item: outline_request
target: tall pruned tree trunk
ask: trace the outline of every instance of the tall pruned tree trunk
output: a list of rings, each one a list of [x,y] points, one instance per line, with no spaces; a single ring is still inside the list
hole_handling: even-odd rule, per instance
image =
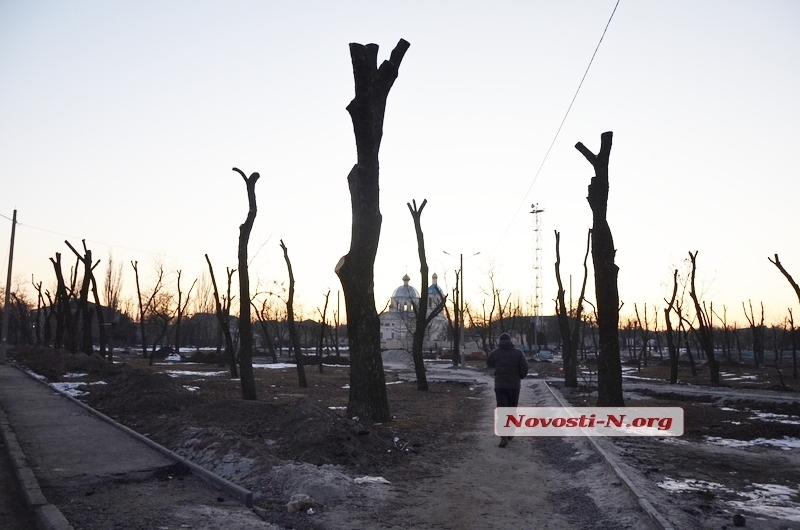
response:
[[[182,342],[181,329],[181,325],[183,317],[188,307],[190,300],[192,291],[197,282],[197,279],[194,280],[188,292],[187,291],[185,302],[183,299],[183,295],[180,284],[182,274],[182,270],[177,270],[177,284],[178,298],[174,337],[175,352],[179,354]]]
[[[601,147],[599,153],[595,155],[579,141],[575,147],[593,166],[595,173],[588,188],[588,201],[593,213],[592,240],[592,255],[595,274],[595,289],[597,300],[597,315],[599,339],[598,366],[598,397],[597,406],[624,406],[619,338],[619,318],[618,267],[614,261],[616,252],[611,231],[607,221],[607,208],[609,189],[608,167],[613,134],[609,131],[601,134]]]
[[[743,301],[742,303],[744,312],[750,326],[752,334],[753,355],[755,368],[759,368],[764,356],[764,312],[763,301],[761,304],[761,318],[760,323],[756,321],[752,305],[752,301],[749,301],[750,313],[749,316]]]
[[[239,245],[238,252],[239,276],[240,304],[239,327],[239,357],[241,377],[242,397],[247,400],[256,400],[257,398],[252,362],[253,350],[253,331],[250,310],[249,275],[248,270],[248,255],[247,246],[257,212],[257,206],[255,192],[255,185],[260,176],[258,172],[252,173],[249,178],[238,168],[232,168],[235,172],[239,173],[245,182],[247,190],[249,209],[245,222],[240,225]]]
[[[130,261],[135,272],[135,278],[139,311],[139,318],[142,348],[142,354],[143,358],[147,359],[147,345],[146,336],[145,315],[145,311],[143,303],[138,271],[138,261]]]
[[[88,306],[88,294],[94,278],[92,271],[96,265],[92,265],[92,253],[86,246],[85,240],[82,240],[85,255],[81,256],[77,251],[69,242],[65,240],[65,244],[72,250],[78,260],[84,266],[84,273],[82,281],[78,306],[81,322],[81,350],[88,355],[93,354],[93,344],[91,328],[92,321],[90,312]],[[102,316],[97,295],[95,286],[94,292],[96,305],[95,311],[98,315],[98,323],[102,324]],[[102,325],[100,325],[100,330],[104,333]],[[101,354],[106,353],[102,349]]]
[[[675,269],[673,275],[673,291],[670,301],[664,300],[668,304],[664,311],[666,330],[666,337],[670,362],[670,376],[669,383],[676,384],[678,380],[679,356],[679,351],[677,345],[680,339],[676,340],[675,335],[670,318],[670,314],[674,310],[678,286],[678,270]],[[680,324],[680,315],[679,317],[679,326]]]
[[[232,337],[230,332],[228,319],[229,315],[228,310],[223,308],[220,298],[215,277],[210,259],[206,253],[205,255],[212,282],[216,313],[220,329],[224,336],[226,345],[225,357],[227,358],[232,379],[235,379],[239,377]],[[228,270],[229,285],[230,290],[230,279],[232,275],[232,271]],[[228,302],[230,304],[230,296]]]
[[[710,370],[710,379],[712,383],[717,384],[720,382],[720,363],[715,357],[713,331],[713,324],[711,318],[712,310],[706,311],[703,304],[701,305],[695,289],[696,263],[697,250],[693,253],[689,252],[691,263],[690,290],[689,294],[693,302],[697,318],[697,326],[696,331],[698,340],[700,347],[707,357]]]
[[[420,261],[421,285],[419,306],[415,308],[416,314],[416,321],[412,346],[412,354],[417,382],[417,389],[421,391],[427,391],[428,387],[423,356],[423,346],[427,329],[432,319],[442,311],[445,301],[445,297],[442,298],[436,308],[429,312],[428,308],[429,296],[428,268],[424,242],[424,236],[421,226],[421,214],[428,200],[424,199],[418,209],[416,203],[412,200],[413,204],[407,203],[408,207],[413,219],[418,247],[418,253]]]
[[[350,388],[347,413],[349,417],[357,416],[366,420],[379,422],[390,421],[390,417],[380,347],[380,321],[375,307],[374,284],[374,263],[378,245],[382,218],[379,206],[379,165],[378,156],[382,136],[386,102],[390,90],[398,74],[398,69],[410,43],[401,39],[390,55],[390,59],[377,66],[378,45],[350,43],[350,49],[355,85],[355,97],[347,107],[352,120],[357,150],[357,162],[348,175],[352,214],[351,241],[349,252],[341,258],[335,269],[341,281],[345,297],[350,353]]]
[[[330,288],[325,296],[325,303],[322,311],[318,310],[321,318],[320,332],[317,349],[317,357],[319,365],[319,374],[323,373],[323,352],[322,354],[324,343],[325,333],[327,326],[327,322],[326,317],[330,294]]]
[[[565,294],[560,273],[560,233],[555,230],[556,244],[556,258],[555,269],[558,288],[557,295],[557,314],[559,329],[563,344],[562,353],[564,368],[565,387],[574,388],[578,387],[577,367],[578,363],[577,349],[582,321],[583,299],[585,295],[585,289],[588,277],[587,263],[590,246],[591,234],[590,229],[587,239],[587,246],[584,261],[584,277],[580,296],[577,303],[574,316],[574,325],[570,327],[570,317],[565,302]]]
[[[288,249],[280,239],[280,246],[283,251],[284,256],[287,266],[289,278],[289,287],[287,303],[287,322],[292,348],[295,352],[295,358],[297,369],[299,385],[302,388],[307,388],[307,382],[304,367],[304,361],[295,323],[293,312],[293,305],[295,284],[292,267],[288,254]]]

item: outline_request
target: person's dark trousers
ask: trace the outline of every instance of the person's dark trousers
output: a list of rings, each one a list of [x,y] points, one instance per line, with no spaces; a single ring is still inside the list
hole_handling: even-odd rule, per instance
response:
[[[495,388],[497,407],[517,407],[518,405],[520,389]],[[501,437],[500,447],[505,447],[513,437]]]
[[[495,388],[497,407],[517,407],[518,405],[520,390],[519,388],[514,389],[504,388]]]

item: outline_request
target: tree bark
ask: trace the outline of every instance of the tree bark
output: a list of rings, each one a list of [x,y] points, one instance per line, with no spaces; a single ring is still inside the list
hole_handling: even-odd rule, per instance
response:
[[[284,256],[287,266],[289,277],[289,290],[287,302],[287,322],[291,343],[295,353],[295,358],[297,369],[299,385],[302,388],[307,388],[307,382],[304,367],[304,361],[294,319],[293,310],[294,288],[295,284],[292,267],[288,254],[288,249],[280,239],[280,246],[283,251]]]
[[[426,328],[428,323],[427,318],[428,296],[428,275],[429,271],[426,258],[423,232],[421,226],[421,214],[428,200],[424,199],[418,209],[415,201],[413,201],[413,209],[411,203],[406,203],[412,216],[417,240],[421,279],[420,300],[416,312],[416,321],[412,346],[412,354],[417,382],[417,390],[422,391],[427,391],[428,387],[423,358],[423,347]]]
[[[85,253],[82,257],[78,252],[69,242],[65,240],[65,244],[72,250],[78,260],[84,266],[84,275],[82,281],[78,306],[81,322],[81,343],[80,350],[90,356],[93,352],[93,344],[91,327],[92,320],[88,306],[88,295],[93,277],[92,271],[93,267],[92,262],[92,252],[86,248],[85,239],[83,243]],[[99,313],[100,309],[98,306],[95,310]]]
[[[696,263],[697,250],[693,253],[689,252],[692,267],[691,271],[690,286],[690,296],[694,305],[697,318],[697,335],[700,346],[707,358],[710,370],[710,379],[712,383],[718,384],[720,380],[720,362],[715,358],[713,332],[713,324],[710,317],[711,312],[706,312],[701,305],[695,289]]]
[[[775,265],[786,278],[789,282],[798,297],[799,302],[800,300],[800,287],[797,283],[780,262],[777,252],[774,256],[774,260],[768,258],[769,261]]]
[[[673,291],[670,301],[664,300],[668,304],[664,311],[666,328],[666,337],[670,362],[670,376],[669,383],[676,384],[678,380],[679,352],[676,344],[680,342],[675,340],[674,333],[670,318],[670,314],[673,310],[677,294],[678,284],[678,270],[675,269],[673,275]],[[680,325],[680,317],[679,322]]]
[[[612,234],[607,221],[607,208],[609,188],[608,169],[613,133],[609,131],[601,134],[601,147],[599,153],[595,155],[579,141],[575,147],[593,166],[595,173],[588,188],[588,201],[593,213],[592,240],[592,255],[595,274],[595,289],[597,300],[597,315],[599,339],[598,366],[598,406],[625,406],[622,390],[622,376],[618,330],[619,322],[618,268],[614,262],[615,251]]]
[[[240,174],[246,183],[249,207],[248,214],[244,223],[240,225],[239,245],[238,252],[240,300],[239,331],[239,357],[241,377],[242,397],[247,400],[256,400],[257,398],[252,362],[253,350],[253,331],[250,310],[249,275],[248,270],[248,255],[247,246],[257,212],[257,206],[255,192],[255,185],[260,176],[258,172],[252,173],[249,178],[238,168],[233,168],[234,171]]]
[[[565,294],[560,273],[560,233],[555,230],[556,244],[556,258],[555,269],[558,288],[557,295],[557,315],[563,347],[562,356],[564,367],[564,373],[565,387],[572,388],[578,388],[577,370],[578,362],[577,350],[582,316],[583,301],[588,275],[587,261],[590,247],[591,233],[590,229],[587,239],[587,246],[584,261],[584,277],[580,296],[577,303],[574,316],[574,325],[570,327],[570,318],[565,302]]]
[[[376,256],[382,218],[379,207],[379,164],[378,159],[387,97],[409,44],[401,39],[391,54],[390,59],[377,66],[378,44],[363,45],[351,43],[350,48],[355,84],[355,96],[347,108],[352,120],[357,150],[357,162],[348,175],[352,214],[351,241],[349,252],[340,260],[335,269],[344,290],[350,349],[350,388],[347,413],[351,417],[356,416],[376,422],[390,421],[390,417],[380,347],[380,321],[375,307],[374,286],[374,261]]]
[[[235,379],[239,377],[234,350],[233,343],[228,323],[228,312],[224,310],[221,303],[213,269],[207,253],[205,257],[208,265],[212,283],[217,317],[220,328],[224,336],[226,343],[226,357],[228,361],[231,373],[231,377]]]
[[[330,291],[329,289],[325,296],[325,303],[323,309],[320,313],[321,320],[320,333],[318,341],[317,354],[319,365],[319,373],[322,374],[323,372],[323,350],[325,333],[327,325],[326,322],[326,318],[328,303],[329,301]]]

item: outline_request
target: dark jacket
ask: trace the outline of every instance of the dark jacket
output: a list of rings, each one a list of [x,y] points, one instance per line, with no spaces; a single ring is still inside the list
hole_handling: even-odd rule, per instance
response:
[[[518,389],[521,387],[521,380],[528,374],[528,366],[527,361],[523,352],[515,348],[512,341],[508,340],[502,340],[499,344],[499,348],[491,352],[487,359],[487,366],[495,368],[494,376],[495,378],[495,388]]]

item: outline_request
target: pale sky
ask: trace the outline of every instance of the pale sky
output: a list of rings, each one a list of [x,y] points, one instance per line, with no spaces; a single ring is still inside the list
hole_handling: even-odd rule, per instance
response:
[[[311,317],[327,292],[342,289],[333,269],[350,243],[350,201],[346,178],[357,156],[347,107],[354,93],[348,42],[378,43],[382,62],[402,37],[411,43],[388,99],[380,159],[383,226],[375,269],[376,305],[381,309],[406,272],[419,287],[419,264],[408,202],[428,200],[422,219],[430,268],[449,293],[458,261],[445,254],[464,254],[466,300],[477,307],[493,270],[496,288],[530,303],[534,277],[532,202],[545,210],[541,217],[543,310],[550,315],[555,297],[555,230],[561,231],[562,275],[578,294],[591,211],[585,198],[593,168],[573,146],[578,140],[597,153],[602,131],[614,131],[610,168],[609,221],[615,241],[623,313],[643,304],[663,308],[671,289],[671,271],[698,250],[698,281],[706,299],[743,326],[742,301],[764,302],[768,321],[782,318],[799,304],[788,282],[766,258],[775,254],[800,281],[800,250],[796,240],[800,178],[796,153],[800,135],[800,3],[793,1],[621,1],[571,111],[546,160],[546,155],[617,1],[403,2],[142,1],[122,2],[0,0],[0,216],[0,276],[5,280],[12,211],[18,209],[14,282],[55,284],[49,258],[61,251],[67,264],[73,263],[65,238],[78,248],[85,237],[96,259],[124,261],[127,294],[135,287],[130,260],[151,271],[156,260],[192,279],[205,271],[204,253],[209,253],[219,277],[237,264],[238,228],[248,212],[245,185],[231,167],[262,174],[256,188],[259,210],[250,244],[252,282],[288,281],[279,241],[286,243],[294,269],[298,301]]]

